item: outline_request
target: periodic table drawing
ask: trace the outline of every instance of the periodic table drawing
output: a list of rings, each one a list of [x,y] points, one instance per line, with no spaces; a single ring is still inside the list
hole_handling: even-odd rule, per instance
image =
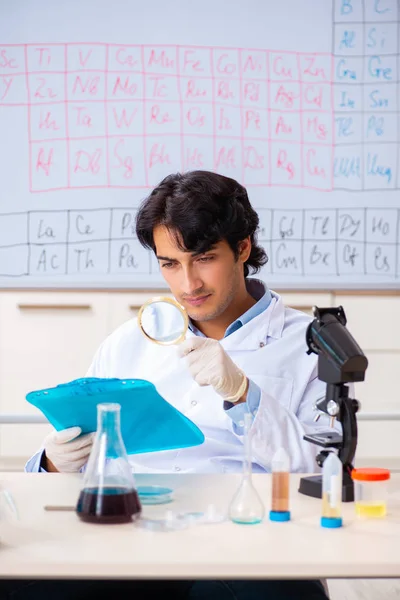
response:
[[[400,280],[400,35],[398,0],[332,0],[324,3],[324,18],[315,51],[312,40],[296,49],[288,43],[294,24],[288,20],[278,48],[256,38],[254,47],[240,42],[209,45],[206,31],[203,44],[173,41],[142,42],[86,38],[56,41],[54,34],[35,42],[19,40],[0,44],[0,161],[0,176],[7,181],[10,194],[0,194],[0,285],[7,287],[56,286],[73,287],[162,287],[158,266],[152,254],[137,243],[134,225],[137,207],[150,190],[169,172],[205,169],[233,177],[245,186],[260,217],[259,237],[270,259],[261,276],[279,287],[398,287]],[[316,1],[306,0],[302,9],[307,34],[320,24],[311,22]],[[275,2],[265,2],[262,16],[274,22]],[[281,11],[299,10],[293,0],[283,0]]]

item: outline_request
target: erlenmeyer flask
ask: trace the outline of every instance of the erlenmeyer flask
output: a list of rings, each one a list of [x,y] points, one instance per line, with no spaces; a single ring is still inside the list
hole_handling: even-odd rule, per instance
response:
[[[135,484],[134,478],[120,431],[120,405],[115,403],[97,405],[97,431],[85,474],[83,483],[83,487],[79,497],[76,509],[78,515],[83,521],[108,524],[115,523],[126,523],[134,520],[140,515],[141,507]]]
[[[229,516],[232,521],[239,524],[255,524],[259,523],[263,520],[265,511],[263,503],[257,491],[253,485],[252,478],[252,455],[250,431],[252,420],[252,416],[247,412],[244,416],[244,447],[243,476],[241,484],[234,496],[229,509]]]

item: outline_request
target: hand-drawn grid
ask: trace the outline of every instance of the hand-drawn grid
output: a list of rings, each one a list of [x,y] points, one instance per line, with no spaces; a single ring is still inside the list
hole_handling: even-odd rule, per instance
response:
[[[333,4],[333,19],[334,93],[335,131],[334,188],[353,191],[400,189],[400,4],[398,0],[336,0]]]
[[[13,277],[92,277],[108,275],[134,276],[147,275],[159,276],[159,268],[153,253],[141,247],[135,233],[136,209],[120,207],[99,209],[40,211],[0,214],[0,276]],[[390,281],[400,278],[400,208],[349,208],[299,209],[258,209],[260,220],[259,238],[269,257],[267,272],[272,275],[296,277],[315,276],[354,278],[365,276],[380,277]]]
[[[333,189],[333,56],[329,53],[301,53],[266,50],[168,45],[73,44],[7,45],[1,47],[3,59],[0,63],[0,105],[27,106],[30,155],[30,192],[38,192],[77,188],[102,187],[135,189],[155,186],[167,173],[198,168],[211,170],[234,177],[247,186],[285,186],[329,191]]]

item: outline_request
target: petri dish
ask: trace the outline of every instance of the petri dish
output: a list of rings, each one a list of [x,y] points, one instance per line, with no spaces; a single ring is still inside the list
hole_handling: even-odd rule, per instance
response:
[[[166,504],[173,500],[173,491],[171,488],[155,485],[151,485],[149,486],[138,486],[137,491],[142,505]]]

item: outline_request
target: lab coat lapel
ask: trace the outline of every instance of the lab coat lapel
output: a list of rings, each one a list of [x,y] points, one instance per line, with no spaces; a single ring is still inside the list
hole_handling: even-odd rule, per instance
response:
[[[220,343],[228,353],[236,350],[245,351],[251,351],[266,345],[268,337],[276,338],[280,338],[282,334],[284,323],[284,307],[281,297],[274,293],[270,304],[266,310],[239,329],[225,338]]]

